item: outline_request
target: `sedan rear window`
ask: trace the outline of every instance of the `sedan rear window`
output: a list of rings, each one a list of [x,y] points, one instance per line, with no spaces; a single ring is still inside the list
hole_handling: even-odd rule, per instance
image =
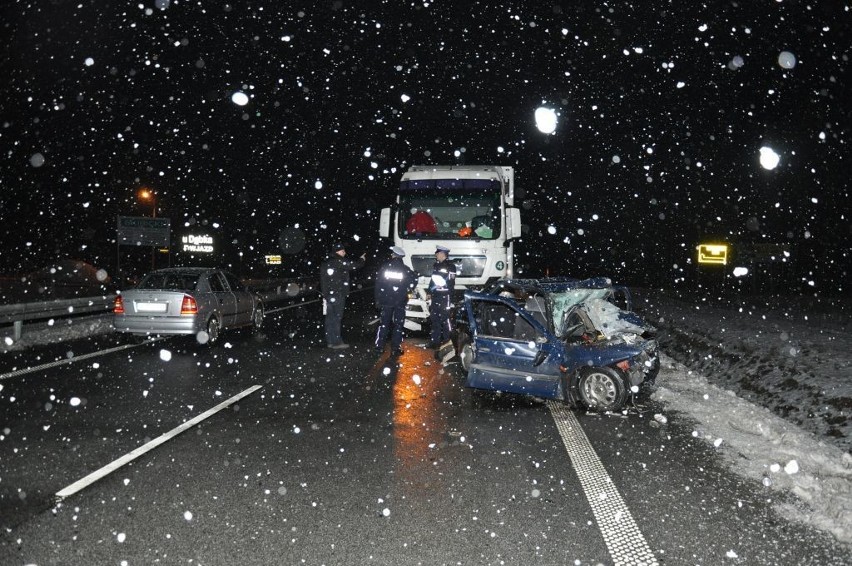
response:
[[[190,291],[195,290],[198,279],[198,274],[182,273],[151,273],[142,280],[138,286],[137,289],[162,290],[169,290]]]

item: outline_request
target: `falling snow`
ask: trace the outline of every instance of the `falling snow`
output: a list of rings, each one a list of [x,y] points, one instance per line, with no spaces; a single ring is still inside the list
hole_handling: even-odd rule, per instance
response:
[[[132,285],[153,266],[221,263],[248,281],[314,275],[331,242],[345,241],[375,264],[388,246],[376,236],[382,208],[392,205],[401,172],[414,164],[501,164],[514,166],[524,235],[515,243],[517,275],[608,276],[636,288],[671,291],[685,302],[646,304],[667,336],[668,358],[655,398],[666,406],[654,414],[654,424],[668,428],[684,414],[693,421],[693,440],[710,446],[759,486],[798,494],[817,510],[805,519],[848,541],[850,535],[849,313],[850,215],[849,174],[849,7],[842,3],[750,2],[644,7],[623,3],[562,5],[523,2],[421,3],[211,3],[158,0],[145,3],[14,2],[6,9],[0,181],[3,239],[0,303],[10,305],[115,293]],[[21,338],[4,328],[3,352],[113,331],[108,321],[58,318],[32,324]],[[118,242],[117,217],[170,222],[169,247]],[[697,264],[697,244],[729,242],[732,259],[715,272]],[[46,409],[85,417],[87,400],[79,393],[57,396]],[[100,540],[131,547],[138,542],[118,524],[99,533]],[[210,237],[216,245],[212,256],[178,248],[190,236]],[[403,515],[394,503],[366,504],[373,518]],[[243,369],[237,349],[220,358],[231,372]],[[733,563],[748,561],[745,548],[718,549]],[[150,403],[160,384],[127,394]],[[500,544],[501,528],[480,529],[488,544]],[[158,366],[176,366],[178,357],[163,347]],[[288,438],[313,428],[304,422],[281,429]],[[168,512],[191,523],[194,513],[177,506]],[[300,488],[281,486],[268,491],[290,497]],[[157,201],[142,200],[138,190],[154,189]],[[78,458],[77,439],[69,439],[69,458]],[[93,380],[106,368],[84,365]],[[549,498],[536,488],[529,496],[541,503]],[[416,373],[407,386],[429,385]],[[281,538],[282,546],[302,536],[297,532]],[[210,342],[207,332],[197,333],[198,344]],[[755,308],[752,297],[772,297]]]

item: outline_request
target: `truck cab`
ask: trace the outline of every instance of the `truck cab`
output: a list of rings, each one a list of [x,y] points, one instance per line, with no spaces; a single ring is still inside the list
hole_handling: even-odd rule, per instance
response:
[[[426,290],[434,261],[436,246],[441,245],[450,249],[450,258],[457,268],[456,289],[480,288],[497,279],[514,276],[514,240],[521,236],[520,210],[513,206],[515,195],[513,167],[487,165],[482,166],[413,166],[402,175],[395,205],[381,210],[380,235],[406,251],[405,261],[419,276],[417,289],[407,308],[407,328],[418,330],[428,316],[428,302]]]

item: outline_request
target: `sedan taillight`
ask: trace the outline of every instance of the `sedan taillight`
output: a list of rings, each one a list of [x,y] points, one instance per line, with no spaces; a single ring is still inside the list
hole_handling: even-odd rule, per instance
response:
[[[182,302],[180,315],[194,315],[198,313],[198,308],[196,300],[192,297],[188,295],[184,295]]]
[[[123,302],[123,298],[120,296],[116,296],[114,303],[114,311],[113,309],[114,314],[125,314],[125,311]]]

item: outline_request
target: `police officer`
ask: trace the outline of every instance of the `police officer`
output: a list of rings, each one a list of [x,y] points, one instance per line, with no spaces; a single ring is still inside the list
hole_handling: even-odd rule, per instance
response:
[[[354,261],[346,258],[346,251],[343,243],[335,243],[332,247],[332,254],[320,266],[320,280],[325,318],[325,333],[328,347],[334,349],[344,349],[350,346],[342,341],[341,327],[346,301],[350,286],[350,271],[363,267],[365,263],[365,255]]]
[[[429,287],[429,292],[431,296],[430,312],[431,332],[431,340],[426,347],[433,348],[438,348],[443,341],[449,340],[452,327],[452,322],[450,318],[450,314],[452,307],[452,299],[457,271],[455,265],[448,260],[450,250],[443,246],[438,245],[435,252],[436,260],[433,266]]]
[[[403,329],[405,318],[405,307],[407,303],[409,291],[415,287],[417,280],[417,274],[402,262],[406,252],[398,246],[390,247],[392,254],[390,260],[381,266],[378,271],[374,291],[375,303],[381,310],[381,322],[377,332],[375,343],[375,349],[377,353],[381,353],[390,333],[392,351],[392,355],[400,355],[402,351]]]

